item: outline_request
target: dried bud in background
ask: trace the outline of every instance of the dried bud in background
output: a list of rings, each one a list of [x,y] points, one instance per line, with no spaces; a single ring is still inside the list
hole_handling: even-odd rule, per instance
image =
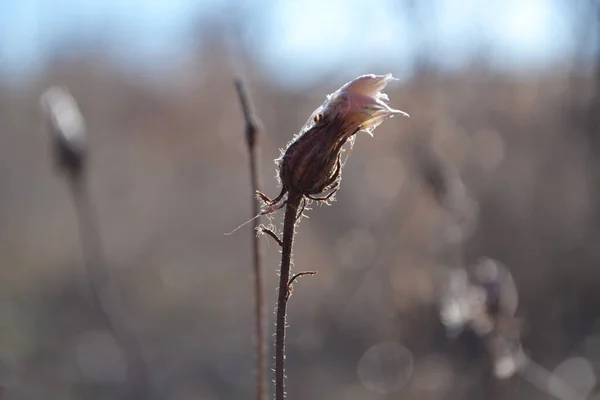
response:
[[[75,100],[66,88],[58,87],[51,87],[45,91],[40,100],[43,111],[48,122],[54,143],[53,143],[56,160],[58,166],[73,174],[80,173],[84,166],[86,154],[86,146],[85,123]]]
[[[391,74],[378,76],[370,74],[356,78],[328,96],[326,100],[311,116],[298,135],[289,143],[287,148],[277,161],[280,169],[279,174],[283,187],[283,191],[292,191],[310,196],[335,188],[338,184],[342,165],[340,157],[343,145],[359,131],[364,131],[371,135],[374,129],[385,120],[396,115],[409,115],[401,111],[390,108],[385,102],[389,98],[381,92],[390,81],[394,79]]]
[[[454,270],[449,272],[447,286],[440,302],[440,319],[447,329],[449,335],[455,337],[459,336],[465,328],[472,330],[485,346],[493,366],[496,377],[500,379],[505,379],[510,377],[522,368],[524,361],[521,343],[521,320],[515,316],[518,304],[518,294],[516,286],[509,270],[498,262],[487,257],[478,262],[475,268],[474,279],[470,279],[466,270],[462,269]]]

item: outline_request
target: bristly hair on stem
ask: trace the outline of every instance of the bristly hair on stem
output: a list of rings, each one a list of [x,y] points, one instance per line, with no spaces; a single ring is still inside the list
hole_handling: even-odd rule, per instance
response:
[[[352,143],[356,134],[362,130],[372,136],[373,130],[385,120],[396,115],[409,115],[401,111],[390,108],[385,102],[388,98],[382,91],[388,83],[394,79],[391,74],[378,76],[370,74],[356,78],[328,96],[323,104],[315,110],[301,130],[288,145],[276,162],[279,168],[278,176],[282,187],[278,196],[272,200],[262,193],[257,193],[259,199],[263,201],[266,207],[261,214],[269,214],[285,206],[283,229],[283,237],[280,241],[272,231],[266,232],[282,245],[282,253],[276,319],[275,360],[275,400],[285,399],[285,343],[287,303],[291,292],[291,284],[298,277],[304,275],[314,275],[313,271],[291,275],[292,250],[296,225],[303,212],[307,200],[327,202],[337,191],[340,183],[343,164],[341,157],[344,145],[349,141]]]
[[[259,238],[255,233],[260,230],[260,221],[254,217],[252,238],[253,260],[255,315],[256,364],[256,400],[266,400],[265,378],[266,364],[266,319],[264,285],[264,279]],[[238,78],[235,83],[245,122],[245,132],[249,158],[250,179],[252,190],[251,198],[252,206],[252,216],[260,214],[260,207],[255,200],[255,193],[260,190],[260,182],[258,168],[258,156],[259,124],[252,110],[251,103],[242,80]]]
[[[118,316],[119,308],[109,296],[110,280],[94,210],[86,185],[86,173],[87,150],[84,120],[74,99],[65,88],[54,87],[47,90],[41,97],[41,105],[49,124],[55,161],[59,170],[65,173],[70,186],[79,226],[82,250],[92,295],[100,314],[123,354],[127,364],[128,379],[131,385],[132,398],[138,400],[152,399],[152,394],[147,366],[142,354],[142,350],[137,338],[125,328],[125,319]]]

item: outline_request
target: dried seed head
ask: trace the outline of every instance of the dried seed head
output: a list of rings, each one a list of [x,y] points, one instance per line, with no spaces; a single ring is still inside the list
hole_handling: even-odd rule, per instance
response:
[[[336,187],[340,179],[341,167],[340,157],[344,144],[361,130],[372,136],[373,130],[385,120],[396,115],[409,116],[404,112],[390,108],[385,102],[389,99],[382,91],[388,83],[394,79],[391,74],[375,76],[371,74],[359,77],[349,82],[333,93],[327,96],[326,101],[316,109],[296,137],[290,142],[280,158],[276,160],[280,168],[279,173],[284,191],[292,190],[303,195],[315,195]]]
[[[86,153],[86,146],[85,123],[75,100],[66,88],[56,87],[51,87],[41,96],[40,101],[43,111],[49,123],[51,133],[53,137],[55,155],[57,163],[60,167],[72,173],[79,173],[83,167]]]

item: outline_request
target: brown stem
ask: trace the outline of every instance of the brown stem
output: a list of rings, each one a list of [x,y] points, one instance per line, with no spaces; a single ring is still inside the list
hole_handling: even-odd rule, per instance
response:
[[[257,389],[257,400],[266,400],[265,380],[266,360],[266,348],[265,344],[266,340],[265,334],[266,330],[266,318],[264,292],[264,282],[261,259],[261,252],[259,238],[256,233],[259,230],[260,222],[256,217],[253,221],[252,241],[253,255],[254,289],[255,305],[255,326],[257,362],[256,366],[257,374],[256,391]],[[241,80],[237,79],[235,83],[238,93],[246,125],[246,138],[249,156],[250,177],[252,190],[251,194],[252,206],[252,215],[255,216],[261,212],[260,207],[255,198],[255,193],[260,190],[260,181],[258,171],[258,159],[257,154],[258,150],[257,146],[259,131],[255,118],[252,112],[247,94]]]
[[[290,191],[288,195],[284,220],[283,233],[282,257],[280,269],[280,278],[278,296],[276,321],[275,366],[275,370],[276,400],[284,400],[285,394],[284,370],[285,348],[286,308],[289,295],[289,290],[290,270],[293,240],[295,229],[296,217],[299,205],[303,195],[294,191]]]
[[[127,364],[128,379],[131,385],[132,399],[141,400],[149,399],[151,395],[147,366],[142,354],[142,350],[136,337],[127,330],[124,325],[124,318],[118,318],[119,308],[112,302],[109,293],[110,279],[103,253],[100,235],[98,230],[94,211],[86,189],[84,180],[81,171],[69,174],[69,181],[78,218],[82,249],[89,282],[94,299],[104,321],[111,332],[125,359]]]

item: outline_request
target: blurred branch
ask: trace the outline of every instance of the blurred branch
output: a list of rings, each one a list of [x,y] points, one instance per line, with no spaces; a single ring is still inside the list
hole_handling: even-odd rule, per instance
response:
[[[150,386],[147,365],[142,355],[142,349],[135,335],[129,333],[125,327],[124,318],[118,318],[119,312],[119,307],[110,296],[111,287],[110,276],[107,269],[95,215],[94,209],[85,186],[85,180],[79,175],[73,175],[70,180],[74,203],[77,212],[83,253],[87,269],[90,286],[99,310],[106,324],[112,333],[125,358],[127,364],[129,380],[131,382],[134,399],[150,399]]]
[[[257,400],[266,400],[265,381],[266,359],[266,350],[265,346],[266,338],[266,320],[263,269],[261,259],[261,252],[259,238],[257,234],[260,228],[260,222],[258,218],[254,218],[252,236],[254,284],[255,310],[255,326],[257,362]],[[258,203],[255,198],[255,193],[260,190],[260,181],[258,171],[257,143],[259,134],[258,125],[251,108],[250,101],[242,81],[239,77],[235,82],[246,125],[246,139],[249,156],[249,163],[251,185],[252,189],[251,193],[252,215],[255,216],[260,213],[260,208]]]
[[[61,171],[65,173],[73,195],[73,200],[77,214],[84,260],[92,293],[100,313],[124,356],[127,363],[129,381],[132,386],[132,398],[141,400],[150,399],[151,394],[147,366],[142,356],[142,350],[136,337],[127,331],[123,318],[118,318],[119,308],[110,295],[110,277],[104,255],[102,243],[94,210],[86,185],[86,171],[87,151],[84,121],[75,101],[68,91],[62,88],[51,88],[44,93],[41,99],[42,106],[48,120],[53,140],[53,146],[56,164]]]
[[[560,400],[584,400],[586,397],[580,394],[560,377],[543,367],[524,355],[523,356],[524,365],[519,371],[519,375],[537,388],[542,392],[549,394]],[[549,382],[553,382],[553,389],[549,389]]]

